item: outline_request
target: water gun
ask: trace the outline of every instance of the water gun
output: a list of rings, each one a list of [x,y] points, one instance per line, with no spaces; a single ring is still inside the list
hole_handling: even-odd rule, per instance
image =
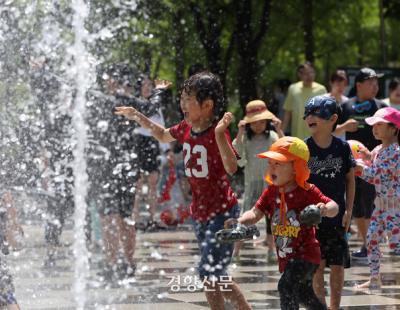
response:
[[[320,211],[320,209],[315,205],[308,205],[307,207],[303,209],[300,213],[299,219],[300,223],[305,225],[308,226],[315,226],[321,223],[322,217]]]
[[[260,233],[256,225],[253,225],[247,226],[239,224],[235,224],[233,228],[219,230],[215,235],[216,240],[221,243],[230,243],[238,241],[248,240],[255,239],[255,237],[259,237]]]

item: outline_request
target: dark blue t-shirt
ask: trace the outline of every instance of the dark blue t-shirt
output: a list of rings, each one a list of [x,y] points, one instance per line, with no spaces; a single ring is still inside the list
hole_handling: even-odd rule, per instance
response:
[[[377,146],[380,142],[374,138],[372,131],[372,126],[367,125],[365,121],[366,118],[372,116],[378,109],[388,106],[380,100],[374,99],[368,100],[363,102],[359,102],[357,97],[354,97],[344,102],[341,106],[342,110],[341,116],[338,122],[340,125],[350,119],[354,119],[359,122],[358,130],[354,132],[346,132],[346,140],[356,140],[364,144],[370,151]]]
[[[310,171],[310,177],[308,181],[318,187],[324,195],[335,201],[339,206],[339,211],[337,216],[333,218],[323,217],[320,227],[342,226],[342,220],[345,210],[346,175],[355,164],[349,144],[336,137],[333,137],[331,145],[327,148],[324,149],[319,147],[315,142],[311,136],[305,140],[310,152],[310,158],[308,164]]]

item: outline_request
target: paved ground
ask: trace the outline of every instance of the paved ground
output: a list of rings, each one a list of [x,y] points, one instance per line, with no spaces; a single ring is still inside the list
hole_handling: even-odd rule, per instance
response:
[[[203,292],[194,291],[195,275],[194,265],[197,258],[197,245],[193,234],[188,226],[175,231],[168,231],[149,233],[139,233],[136,256],[139,263],[136,278],[130,283],[123,283],[105,286],[97,276],[101,254],[95,252],[92,257],[89,285],[87,292],[88,302],[85,309],[160,309],[164,310],[181,309],[208,309]],[[42,264],[45,251],[42,235],[42,225],[24,225],[26,237],[24,249],[8,257],[16,288],[17,297],[22,309],[75,309],[74,299],[72,295],[73,273],[73,260],[70,247],[66,246],[60,248],[57,266],[52,270],[43,269]],[[252,241],[243,248],[240,265],[231,265],[231,274],[240,285],[254,309],[279,309],[277,286],[279,275],[276,264],[267,264],[266,248],[260,246],[254,247]],[[352,268],[346,271],[342,303],[344,309],[400,309],[400,257],[391,256],[385,246],[382,272],[384,285],[381,290],[359,292],[352,289],[353,285],[368,279],[368,267],[364,264],[354,263]],[[67,230],[63,236],[63,242],[68,244],[72,239],[72,230]],[[360,243],[355,240],[351,240],[352,249],[357,249]],[[177,281],[181,281],[179,286]]]

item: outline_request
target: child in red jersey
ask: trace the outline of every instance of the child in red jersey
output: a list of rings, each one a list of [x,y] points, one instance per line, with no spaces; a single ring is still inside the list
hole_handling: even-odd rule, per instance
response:
[[[338,211],[338,205],[321,193],[317,187],[306,182],[310,174],[307,164],[309,157],[309,151],[306,144],[300,139],[293,137],[283,137],[271,145],[269,151],[259,154],[259,157],[268,159],[267,175],[266,180],[270,185],[263,193],[252,209],[246,212],[239,218],[226,221],[226,227],[235,222],[243,224],[255,224],[267,214],[272,216],[272,233],[275,237],[279,266],[279,271],[283,273],[278,284],[281,305],[281,309],[298,309],[301,302],[307,309],[326,309],[326,306],[321,303],[314,293],[312,283],[313,275],[320,262],[320,247],[315,235],[315,228],[306,226],[300,223],[299,215],[302,210],[309,205],[314,204],[319,207],[322,216],[334,217]]]
[[[185,119],[178,124],[167,129],[160,125],[155,123],[136,110],[130,107],[120,107],[116,108],[116,114],[125,116],[129,119],[137,121],[142,127],[149,129],[154,137],[161,142],[171,142],[176,140],[183,145],[183,149],[185,172],[190,184],[192,193],[192,202],[190,206],[191,215],[194,221],[196,235],[201,253],[201,259],[198,267],[200,278],[204,280],[206,297],[211,309],[224,309],[224,298],[229,300],[239,309],[251,309],[240,290],[237,284],[231,281],[227,290],[226,281],[227,274],[226,269],[231,260],[233,245],[217,243],[214,234],[223,227],[225,221],[229,218],[235,218],[239,217],[240,209],[236,197],[230,186],[227,174],[234,174],[237,169],[237,159],[231,143],[227,128],[232,120],[232,113],[226,113],[220,121],[216,121],[216,116],[224,104],[222,85],[216,76],[207,72],[201,72],[190,77],[184,84],[180,104]],[[219,282],[224,282],[224,290],[220,288]]]

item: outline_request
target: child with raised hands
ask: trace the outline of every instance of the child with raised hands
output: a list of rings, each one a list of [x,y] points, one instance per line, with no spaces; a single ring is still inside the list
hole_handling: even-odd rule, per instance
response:
[[[231,301],[237,309],[251,309],[235,281],[228,281],[227,268],[231,260],[233,245],[218,243],[215,238],[215,233],[223,228],[225,221],[229,218],[235,218],[239,217],[240,209],[236,197],[230,185],[227,174],[234,174],[237,169],[237,162],[236,155],[232,146],[227,128],[232,120],[232,114],[227,112],[219,122],[217,118],[218,113],[223,109],[224,101],[222,86],[219,79],[211,73],[202,72],[192,76],[184,82],[180,104],[185,119],[171,128],[165,128],[151,120],[133,108],[129,107],[118,107],[115,114],[124,116],[139,123],[143,127],[149,129],[152,135],[161,142],[167,143],[176,140],[183,145],[185,172],[190,184],[192,193],[192,202],[190,206],[191,216],[194,222],[194,227],[201,254],[198,270],[200,277],[204,284],[204,290],[211,309],[224,309],[224,299]],[[223,281],[224,290],[220,289]]]
[[[359,162],[356,168],[361,174],[361,178],[375,186],[376,193],[375,204],[375,208],[372,215],[367,235],[367,244],[368,258],[370,269],[370,280],[362,284],[357,286],[357,288],[378,288],[381,286],[380,267],[380,262],[381,254],[379,246],[379,242],[384,234],[388,235],[389,243],[389,247],[396,255],[400,255],[400,207],[399,205],[400,197],[400,112],[390,106],[379,110],[371,117],[366,118],[366,123],[372,127],[374,137],[382,142],[369,154],[364,154],[370,157],[371,161],[371,165]]]
[[[244,118],[238,123],[238,132],[236,137],[233,141],[233,145],[239,155],[238,166],[244,167],[244,197],[242,207],[243,213],[251,209],[266,187],[266,183],[264,182],[265,172],[267,168],[267,161],[259,158],[256,155],[266,149],[280,137],[284,135],[280,127],[281,121],[272,113],[268,109],[264,101],[260,100],[252,100],[246,106],[246,113]],[[266,217],[266,238],[262,242],[268,246],[268,261],[271,262],[276,258],[275,249],[271,232],[271,223],[270,218]],[[243,242],[236,242],[233,256],[239,260],[239,252]]]
[[[281,138],[271,145],[269,151],[257,155],[268,160],[268,166],[266,180],[269,185],[252,208],[237,219],[230,219],[225,222],[226,227],[236,222],[247,225],[256,223],[267,214],[272,216],[272,234],[274,235],[278,258],[279,270],[282,274],[278,284],[278,290],[280,295],[281,309],[298,309],[300,303],[310,309],[326,309],[326,305],[322,304],[315,294],[312,285],[313,276],[320,262],[320,247],[315,235],[315,227],[306,226],[300,222],[300,212],[310,205],[314,204],[319,208],[322,216],[333,217],[338,213],[338,205],[333,201],[322,194],[317,187],[306,182],[310,173],[307,164],[309,157],[309,151],[306,144],[300,139],[290,136]]]

